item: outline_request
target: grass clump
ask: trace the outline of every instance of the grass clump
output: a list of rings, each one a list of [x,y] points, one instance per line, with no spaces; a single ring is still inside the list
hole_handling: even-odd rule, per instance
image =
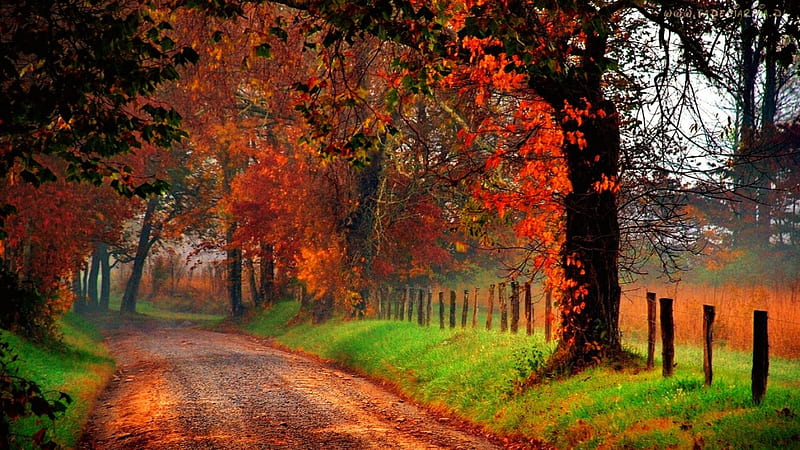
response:
[[[680,345],[675,352],[678,365],[672,378],[664,379],[659,369],[647,371],[642,368],[613,365],[592,368],[570,378],[542,381],[532,386],[524,386],[528,373],[542,367],[552,350],[552,344],[544,343],[540,329],[531,337],[478,329],[423,327],[407,322],[369,320],[344,322],[336,321],[314,326],[304,322],[287,328],[290,313],[296,310],[296,303],[277,305],[248,323],[244,329],[257,334],[274,336],[279,343],[339,362],[376,378],[391,382],[406,395],[447,413],[454,413],[477,423],[498,434],[522,436],[560,448],[690,448],[695,446],[713,448],[783,448],[800,446],[800,396],[796,377],[800,370],[800,361],[772,358],[768,391],[763,403],[757,407],[752,404],[750,389],[750,354],[722,349],[715,350],[715,378],[712,387],[703,386],[702,348]]]
[[[39,345],[4,330],[0,330],[0,340],[7,342],[18,359],[8,365],[13,374],[34,381],[41,389],[46,396],[58,396],[58,392],[65,392],[72,400],[65,412],[53,422],[46,418],[27,417],[11,422],[11,433],[17,438],[17,445],[23,446],[24,442],[30,442],[29,437],[44,426],[48,429],[48,438],[60,447],[71,448],[75,447],[97,395],[110,378],[114,369],[114,362],[101,342],[102,336],[93,326],[75,314],[69,313],[59,322],[59,329],[63,337],[60,345]]]

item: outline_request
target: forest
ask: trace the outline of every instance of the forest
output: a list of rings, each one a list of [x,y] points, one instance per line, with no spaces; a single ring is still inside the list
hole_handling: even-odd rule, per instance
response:
[[[739,290],[786,307],[783,320],[800,323],[795,307],[800,291],[800,5],[788,0],[373,0],[357,2],[330,0],[100,0],[24,0],[0,5],[0,315],[0,327],[43,343],[57,338],[60,319],[68,312],[136,317],[144,303],[173,311],[224,314],[236,322],[267,311],[285,297],[300,302],[294,321],[316,323],[379,316],[382,298],[407,286],[487,286],[502,282],[531,283],[536,295],[554,299],[555,349],[539,370],[548,376],[570,375],[626,356],[628,298],[658,287],[666,294],[687,286],[704,298]]]

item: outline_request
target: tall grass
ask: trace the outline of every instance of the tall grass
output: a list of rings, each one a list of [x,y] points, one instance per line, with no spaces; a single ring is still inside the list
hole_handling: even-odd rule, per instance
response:
[[[702,304],[715,305],[716,315],[714,330],[716,345],[746,351],[752,348],[753,310],[764,310],[768,312],[769,320],[770,350],[771,354],[792,358],[800,358],[800,304],[794,291],[789,288],[770,288],[761,285],[745,287],[739,286],[710,286],[683,284],[668,285],[651,284],[646,286],[633,286],[622,301],[620,319],[623,335],[630,337],[633,342],[646,338],[647,322],[645,294],[649,290],[657,293],[658,297],[674,298],[676,341],[701,345],[702,333]]]
[[[61,331],[63,335],[63,345],[50,348],[36,345],[0,329],[0,336],[11,345],[12,350],[18,355],[18,360],[10,366],[18,375],[32,380],[39,384],[44,392],[54,392],[59,391],[67,393],[73,400],[64,415],[51,424],[47,418],[44,422],[34,418],[27,418],[14,423],[13,428],[15,433],[29,436],[44,425],[50,427],[49,438],[62,447],[71,448],[75,446],[93,405],[94,400],[110,378],[114,369],[114,362],[101,342],[102,337],[93,326],[76,315],[69,313],[61,321]]]
[[[406,322],[368,320],[345,322],[336,321],[317,326],[302,323],[288,329],[284,324],[293,304],[280,304],[248,324],[248,330],[273,336],[281,343],[342,363],[376,378],[392,383],[402,392],[445,414],[456,414],[476,422],[497,433],[522,436],[561,448],[657,448],[698,446],[716,448],[781,448],[800,445],[800,396],[797,392],[800,362],[773,357],[767,397],[759,407],[753,406],[750,396],[750,354],[719,348],[715,355],[715,382],[709,389],[703,386],[702,349],[692,345],[680,345],[676,351],[678,364],[672,378],[664,380],[659,370],[599,367],[565,380],[551,380],[522,390],[522,382],[551,350],[541,339],[542,331],[538,328],[534,337],[471,329],[439,330],[436,324],[429,328]]]

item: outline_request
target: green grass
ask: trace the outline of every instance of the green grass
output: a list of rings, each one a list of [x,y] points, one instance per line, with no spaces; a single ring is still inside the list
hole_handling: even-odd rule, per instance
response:
[[[270,337],[278,336],[286,331],[285,325],[293,318],[297,315],[300,306],[298,302],[288,301],[283,301],[272,306],[267,314],[262,314],[256,317],[256,320],[249,320],[242,324],[242,328],[246,331],[253,334],[261,336]]]
[[[61,320],[61,331],[63,335],[63,345],[58,348],[46,348],[29,342],[13,334],[0,330],[0,336],[11,345],[12,350],[18,354],[18,360],[11,365],[17,375],[33,380],[46,392],[62,391],[71,396],[73,401],[69,406],[65,414],[52,423],[47,419],[27,418],[14,423],[14,431],[19,434],[29,436],[44,425],[49,427],[48,437],[61,446],[71,448],[75,446],[93,405],[94,400],[111,376],[114,369],[114,362],[101,342],[102,336],[93,326],[78,316],[69,313]]]
[[[656,448],[704,446],[710,448],[775,448],[800,447],[800,361],[772,358],[767,395],[760,407],[753,406],[750,391],[750,354],[719,349],[715,351],[715,378],[712,387],[703,387],[702,349],[689,346],[677,347],[676,354],[677,365],[673,378],[663,379],[657,360],[656,370],[594,368],[567,380],[552,381],[523,390],[517,387],[535,363],[551,351],[541,338],[541,329],[533,338],[482,330],[438,330],[438,322],[428,329],[406,322],[368,320],[347,322],[335,321],[317,327],[304,323],[288,328],[284,325],[297,305],[293,303],[281,303],[246,325],[246,330],[256,334],[273,336],[282,344],[333,360],[375,377],[393,383],[406,394],[443,412],[454,413],[474,421],[499,434],[522,435],[561,448]]]
[[[200,324],[208,326],[213,326],[225,320],[226,315],[217,314],[181,312],[171,311],[159,308],[151,302],[139,300],[136,305],[136,310],[138,314],[162,321],[177,323],[178,322],[191,322],[194,324]],[[120,296],[112,296],[109,306],[109,310],[113,313],[119,312],[120,308]]]

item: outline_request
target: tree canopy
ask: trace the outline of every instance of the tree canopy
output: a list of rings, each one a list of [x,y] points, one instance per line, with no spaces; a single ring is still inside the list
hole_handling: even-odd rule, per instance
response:
[[[243,313],[242,285],[247,281],[256,304],[265,303],[277,284],[298,280],[307,286],[319,320],[328,317],[334,304],[361,309],[380,282],[428,278],[487,265],[486,248],[503,255],[509,278],[547,277],[546,288],[560,298],[561,342],[548,370],[571,373],[623,352],[619,331],[620,271],[640,254],[659,254],[665,265],[715,231],[698,212],[704,204],[722,210],[739,197],[765,202],[764,191],[781,192],[769,217],[786,224],[795,223],[796,206],[796,124],[779,123],[777,85],[790,86],[798,31],[797,8],[789,4],[740,2],[729,14],[722,3],[657,1],[533,1],[423,0],[225,2],[83,3],[66,0],[2,5],[2,104],[0,120],[0,176],[11,194],[2,198],[9,205],[29,209],[34,187],[58,179],[105,185],[127,196],[165,193],[167,180],[174,188],[162,197],[151,195],[145,206],[126,310],[135,311],[136,286],[154,236],[192,235],[198,247],[224,253],[231,313]],[[761,132],[754,132],[754,74],[735,89],[741,116],[734,141],[716,138],[708,123],[687,124],[680,111],[701,115],[692,87],[701,83],[718,87],[733,76],[719,60],[719,43],[737,51],[750,74],[765,68]],[[3,258],[9,271],[31,266],[41,230],[65,223],[7,207]],[[70,253],[52,274],[55,281],[80,272],[94,240],[118,240],[124,220],[130,217],[130,204],[97,208],[106,217],[118,208],[123,217],[81,232],[87,237],[58,251]],[[78,204],[83,197],[60,182],[52,184],[54,203]],[[797,227],[788,224],[788,231],[772,232],[766,242],[794,239]],[[755,222],[770,223],[762,207],[741,208]]]

